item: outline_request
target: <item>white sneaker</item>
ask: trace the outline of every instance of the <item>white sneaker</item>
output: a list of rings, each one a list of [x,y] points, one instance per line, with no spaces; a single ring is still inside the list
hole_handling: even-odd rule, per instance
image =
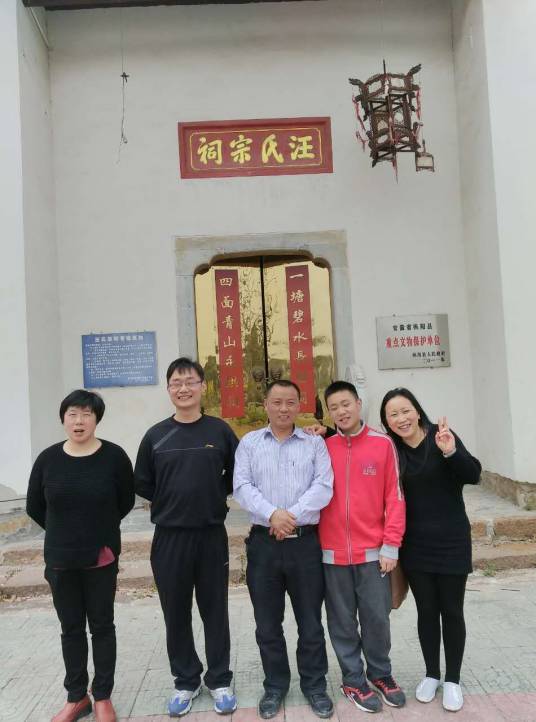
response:
[[[201,686],[200,684],[196,690],[175,690],[168,703],[168,712],[170,717],[178,717],[187,714],[190,710],[192,706],[192,701],[201,693]]]
[[[429,677],[424,677],[419,683],[416,688],[416,699],[420,702],[425,703],[429,703],[435,698],[436,692],[440,684],[440,680]]]
[[[445,682],[443,686],[443,705],[444,709],[454,712],[459,711],[463,705],[463,694],[460,685],[452,682]]]
[[[216,713],[223,715],[233,713],[237,708],[237,699],[231,687],[221,687],[223,688],[209,689],[211,695],[214,700],[214,709]]]

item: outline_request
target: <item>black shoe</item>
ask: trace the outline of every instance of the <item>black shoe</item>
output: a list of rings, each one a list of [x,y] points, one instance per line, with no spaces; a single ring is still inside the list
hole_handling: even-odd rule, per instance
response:
[[[333,704],[331,698],[324,692],[316,692],[318,693],[304,694],[309,703],[314,714],[321,718],[330,718],[333,714]]]
[[[270,719],[276,716],[280,709],[285,696],[284,692],[277,690],[267,690],[263,695],[259,702],[258,708],[259,716],[263,719]]]

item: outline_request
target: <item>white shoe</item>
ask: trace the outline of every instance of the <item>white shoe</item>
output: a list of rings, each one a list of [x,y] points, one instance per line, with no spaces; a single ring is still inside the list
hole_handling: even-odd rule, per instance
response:
[[[214,709],[216,713],[223,715],[233,713],[237,708],[237,699],[232,687],[220,687],[222,688],[210,689],[209,687],[209,691],[214,701]]]
[[[201,686],[200,684],[196,690],[175,690],[168,703],[168,712],[170,717],[179,717],[188,713],[191,709],[193,700],[201,693]]]
[[[419,683],[416,688],[416,699],[420,702],[425,703],[429,703],[435,698],[436,692],[440,684],[440,680],[429,677],[424,677]]]
[[[445,682],[443,686],[443,705],[444,709],[454,712],[459,711],[463,705],[463,694],[460,685],[452,682]]]

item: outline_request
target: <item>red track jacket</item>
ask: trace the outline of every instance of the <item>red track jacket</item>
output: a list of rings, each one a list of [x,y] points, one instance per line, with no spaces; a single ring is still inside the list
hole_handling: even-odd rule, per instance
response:
[[[358,564],[378,560],[380,555],[397,559],[405,528],[405,503],[399,481],[397,452],[389,436],[363,425],[359,433],[348,437],[339,433],[326,440],[334,472],[334,492],[331,502],[320,513],[319,534],[324,563],[340,565]]]

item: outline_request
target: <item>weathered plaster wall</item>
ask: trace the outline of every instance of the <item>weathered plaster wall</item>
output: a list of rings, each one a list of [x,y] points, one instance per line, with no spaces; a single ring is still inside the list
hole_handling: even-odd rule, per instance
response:
[[[536,117],[536,99],[533,90],[536,79],[536,54],[534,50],[534,38],[536,30],[536,4],[530,0],[517,0],[514,4],[502,0],[484,0],[484,14],[494,169],[497,198],[497,222],[499,238],[508,372],[507,381],[510,397],[514,458],[511,476],[518,480],[536,483],[536,456],[534,452],[534,441],[536,437],[536,420],[533,410],[536,405],[536,384],[534,378],[534,354],[536,342],[533,332],[536,291],[534,272],[536,265],[536,246],[535,242],[536,212],[534,193],[536,186],[536,170],[522,130],[527,119]]]
[[[59,401],[63,398],[62,355],[55,222],[55,190],[53,160],[53,137],[48,56],[46,44],[29,10],[19,3],[18,33],[19,37],[19,67],[21,87],[21,116],[24,226],[27,330],[28,368],[28,381],[31,421],[31,446],[33,459],[45,447],[57,440],[61,432],[58,415]],[[46,13],[42,12],[36,17],[46,33]]]
[[[521,128],[525,118],[534,117],[536,101],[527,88],[536,76],[536,59],[532,43],[536,26],[536,5],[522,0],[513,4],[502,0],[453,0],[453,37],[460,140],[460,157],[469,314],[473,368],[476,430],[479,450],[486,468],[512,479],[536,483],[536,458],[534,454],[536,423],[532,409],[536,403],[536,385],[533,380],[533,336],[531,332],[536,298],[534,281],[536,208],[532,198],[536,177],[534,166],[526,156],[526,140]]]
[[[326,2],[147,8],[50,14],[51,58],[57,220],[65,391],[82,383],[80,335],[92,331],[156,329],[161,378],[169,361],[178,354],[174,237],[179,236],[225,236],[341,230],[347,234],[356,358],[367,374],[373,423],[384,391],[403,383],[414,390],[434,417],[445,412],[470,446],[474,446],[473,391],[462,235],[450,6],[440,0],[408,0],[404,14],[399,3],[385,3],[383,44],[378,36],[381,25],[377,0],[335,0]],[[181,181],[178,177],[177,120],[331,115],[335,169],[332,175]],[[398,185],[389,166],[373,169],[354,138],[355,124],[348,76],[366,78],[379,70],[384,52],[390,68],[406,70],[422,61],[423,105],[426,137],[437,164],[437,174],[415,173],[412,157],[402,158]],[[377,371],[375,316],[422,312],[449,313],[453,367],[439,370]],[[144,429],[169,411],[163,388],[106,390],[108,409],[100,432],[134,452]],[[123,26],[125,68],[129,75],[126,106],[126,144],[118,157],[121,110],[121,21]]]
[[[28,390],[28,371],[25,281],[24,230],[22,194],[22,136],[20,112],[20,88],[17,22],[17,0],[6,0],[0,4],[0,86],[2,90],[2,102],[0,106],[0,218],[2,245],[2,281],[0,285],[0,329],[1,349],[0,398],[2,402],[2,433],[0,437],[0,484],[20,490],[27,477],[31,459],[30,432],[30,406]]]

